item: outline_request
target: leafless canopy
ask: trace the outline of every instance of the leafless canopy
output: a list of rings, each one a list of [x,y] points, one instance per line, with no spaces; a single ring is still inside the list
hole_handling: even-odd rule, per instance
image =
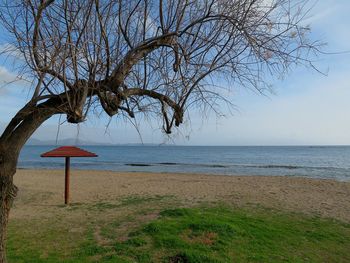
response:
[[[226,100],[221,87],[230,87],[239,85],[260,90],[266,88],[266,81],[271,75],[283,73],[295,64],[309,64],[309,54],[317,51],[317,43],[310,42],[307,36],[309,29],[300,25],[305,13],[306,0],[56,0],[6,0],[2,2],[0,19],[12,37],[12,45],[20,52],[24,59],[20,62],[25,68],[25,75],[35,80],[33,96],[31,100],[17,118],[12,128],[34,108],[49,107],[53,114],[66,114],[69,122],[76,123],[84,121],[91,109],[102,108],[110,116],[121,113],[133,118],[138,112],[158,114],[162,117],[164,132],[170,133],[172,127],[182,124],[184,113],[192,106],[205,105],[216,106],[220,99]]]

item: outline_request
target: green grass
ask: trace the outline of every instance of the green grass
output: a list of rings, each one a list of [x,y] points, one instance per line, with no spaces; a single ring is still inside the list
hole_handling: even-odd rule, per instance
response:
[[[14,221],[10,224],[8,244],[8,252],[9,262],[37,263],[46,262],[190,262],[326,262],[350,262],[350,225],[337,221],[259,208],[255,209],[236,209],[223,206],[207,207],[163,209],[159,211],[158,216],[147,217],[147,213],[156,213],[154,209],[148,209],[136,212],[123,218],[115,218],[111,217],[107,220],[76,220],[72,222],[66,222],[64,217],[47,220]],[[124,205],[131,209],[144,204],[145,200],[131,199],[124,201]],[[115,207],[108,206],[108,210]],[[101,203],[95,206],[100,207]]]
[[[71,203],[68,207],[65,205],[57,205],[58,208],[63,208],[70,211],[75,210],[86,210],[102,212],[102,211],[125,207],[132,206],[142,205],[156,202],[160,203],[164,201],[168,201],[174,199],[174,197],[170,195],[164,195],[146,196],[132,195],[116,200],[112,200],[94,203],[93,204],[75,203]]]

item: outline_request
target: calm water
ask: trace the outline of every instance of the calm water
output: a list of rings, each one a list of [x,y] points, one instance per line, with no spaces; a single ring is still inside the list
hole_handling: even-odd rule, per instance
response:
[[[76,169],[127,171],[162,172],[200,173],[230,175],[275,175],[300,176],[322,178],[330,178],[342,181],[350,181],[350,146],[335,146],[319,147],[315,146],[255,147],[225,147],[215,146],[211,147],[205,146],[84,146],[83,148],[98,154],[98,158],[73,158],[72,167]],[[22,151],[19,162],[19,168],[64,168],[64,158],[40,158],[40,154],[56,147],[54,146],[26,146]]]

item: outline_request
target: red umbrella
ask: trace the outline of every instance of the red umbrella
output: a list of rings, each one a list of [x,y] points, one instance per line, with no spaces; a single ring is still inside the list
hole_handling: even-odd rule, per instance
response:
[[[65,204],[69,204],[69,185],[70,165],[70,157],[96,157],[98,156],[94,153],[86,151],[77,147],[71,146],[63,146],[42,154],[41,157],[55,157],[53,158],[65,157]]]

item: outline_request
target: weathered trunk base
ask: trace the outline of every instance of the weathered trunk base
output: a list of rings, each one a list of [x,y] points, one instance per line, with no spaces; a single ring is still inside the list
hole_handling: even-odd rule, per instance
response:
[[[3,171],[0,171],[0,263],[7,263],[6,254],[6,246],[7,228],[10,210],[14,199],[17,193],[17,187],[13,183],[13,176],[11,173],[7,173]]]

